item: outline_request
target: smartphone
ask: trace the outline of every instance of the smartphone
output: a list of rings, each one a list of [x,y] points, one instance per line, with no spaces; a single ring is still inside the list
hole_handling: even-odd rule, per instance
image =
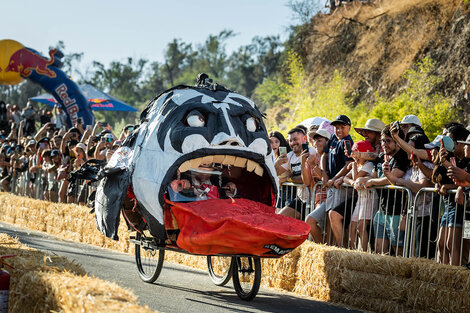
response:
[[[101,126],[103,127],[107,127],[108,125],[108,123],[106,122],[101,122]]]
[[[309,148],[308,143],[302,143],[302,151],[307,150],[308,152]]]
[[[282,155],[286,154],[287,152],[287,148],[283,146],[280,146],[279,149],[279,154]]]

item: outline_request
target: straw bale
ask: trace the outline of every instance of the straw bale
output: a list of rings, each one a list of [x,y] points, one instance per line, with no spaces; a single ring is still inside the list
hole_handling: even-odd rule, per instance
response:
[[[453,266],[438,264],[431,260],[421,259],[414,259],[412,266],[412,278],[415,280],[424,281],[452,289],[456,289],[458,290],[463,289],[470,292],[470,271],[463,267]]]
[[[297,278],[297,267],[298,261],[300,257],[300,247],[281,258],[262,259],[262,272],[263,270],[262,281],[265,286],[291,291],[294,289]]]
[[[409,288],[410,280],[408,279],[394,276],[371,273],[345,269],[341,273],[341,288],[345,291],[354,294],[359,294],[363,297],[371,297],[395,301],[399,301],[401,299],[405,299],[407,292]]]
[[[410,283],[410,287],[407,291],[407,299],[406,303],[409,307],[416,308],[426,308],[431,312],[470,312],[470,291],[468,290],[447,288],[443,286],[422,281],[414,281]]]
[[[389,313],[423,313],[427,312],[426,310],[422,311],[418,309],[414,310],[409,309],[401,303],[396,301],[388,300],[380,298],[367,297],[367,298],[359,296],[356,294],[346,292],[332,291],[331,294],[332,301],[339,303],[344,303],[352,306],[358,308],[374,312]]]

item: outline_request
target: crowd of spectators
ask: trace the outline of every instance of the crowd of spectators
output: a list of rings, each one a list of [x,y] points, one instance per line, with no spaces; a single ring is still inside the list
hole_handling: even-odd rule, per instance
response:
[[[404,116],[402,120],[386,125],[379,119],[370,119],[362,126],[353,128],[363,139],[354,143],[350,134],[352,123],[348,116],[340,115],[332,121],[325,120],[319,124],[313,124],[308,129],[303,125],[298,125],[289,131],[286,140],[276,132],[270,133],[271,145],[276,154],[275,168],[281,182],[290,182],[301,184],[296,194],[289,193],[282,187],[278,204],[278,214],[303,219],[311,226],[311,237],[315,242],[335,244],[340,246],[395,255],[403,255],[408,206],[414,197],[422,188],[431,187],[435,192],[421,193],[414,203],[416,228],[415,249],[418,256],[438,259],[441,263],[461,264],[468,261],[461,251],[463,243],[468,244],[462,238],[470,175],[470,133],[464,125],[454,122],[444,125],[442,133],[430,142],[418,117],[414,115]],[[384,188],[389,185],[401,186],[405,188]],[[283,146],[285,153],[278,153]],[[411,200],[406,191],[411,191]],[[309,199],[306,194],[313,195]]]
[[[104,165],[121,144],[122,140],[134,129],[134,125],[127,125],[118,138],[113,132],[112,128],[107,123],[98,122],[93,126],[84,127],[80,118],[72,127],[68,127],[67,116],[61,106],[57,105],[52,111],[48,109],[36,110],[30,102],[21,111],[17,105],[10,105],[0,101],[0,146],[1,190],[9,192],[18,187],[20,176],[22,180],[23,194],[51,201],[66,203],[86,203],[86,197],[80,192],[89,193],[89,186],[79,186],[72,174],[77,171],[87,162],[94,164]],[[86,180],[79,183],[88,184]],[[36,191],[40,194],[33,195]]]

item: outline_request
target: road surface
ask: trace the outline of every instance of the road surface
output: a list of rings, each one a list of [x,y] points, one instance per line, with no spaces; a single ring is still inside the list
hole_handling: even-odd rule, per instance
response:
[[[213,285],[206,272],[166,262],[159,278],[154,284],[143,283],[138,275],[133,256],[76,242],[59,240],[44,233],[32,231],[9,224],[0,222],[0,232],[16,237],[24,244],[34,248],[64,256],[81,264],[87,272],[101,279],[115,282],[119,285],[131,289],[139,298],[139,303],[147,306],[154,310],[167,313],[178,312],[210,313],[215,312],[318,312],[326,313],[360,312],[309,299],[299,297],[292,293],[280,292],[276,290],[261,288],[256,298],[250,302],[243,301],[238,298],[230,281],[224,288]]]

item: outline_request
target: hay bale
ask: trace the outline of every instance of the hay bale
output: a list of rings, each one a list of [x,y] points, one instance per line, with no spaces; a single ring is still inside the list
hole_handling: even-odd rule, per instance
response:
[[[409,289],[410,281],[409,279],[388,275],[377,274],[347,269],[343,269],[341,273],[341,289],[349,293],[359,295],[362,297],[381,299],[394,301],[398,301],[402,299],[406,299],[407,291]]]
[[[413,259],[414,261],[411,267],[411,273],[413,280],[424,281],[451,289],[462,290],[470,290],[470,271],[463,267],[453,266],[438,264],[431,260],[422,259]]]
[[[281,258],[262,259],[262,269],[263,273],[262,278],[262,282],[264,286],[272,287],[285,290],[290,291],[294,290],[297,279],[297,267],[298,261],[300,257],[300,246],[287,255],[286,255]]]
[[[433,312],[470,312],[470,290],[464,290],[462,289],[458,290],[423,281],[414,281],[409,284],[410,287],[407,291],[407,298],[406,305],[411,308],[427,308],[428,311]]]
[[[10,270],[11,280],[9,310],[13,312],[48,312],[52,311],[69,312],[108,312],[112,311],[139,312],[152,312],[149,308],[138,306],[136,296],[131,292],[112,283],[102,281],[93,277],[88,277],[81,265],[69,261],[65,258],[55,255],[50,255],[23,245],[16,239],[0,233],[0,255],[17,254],[14,258],[8,259],[8,263],[15,268]]]

